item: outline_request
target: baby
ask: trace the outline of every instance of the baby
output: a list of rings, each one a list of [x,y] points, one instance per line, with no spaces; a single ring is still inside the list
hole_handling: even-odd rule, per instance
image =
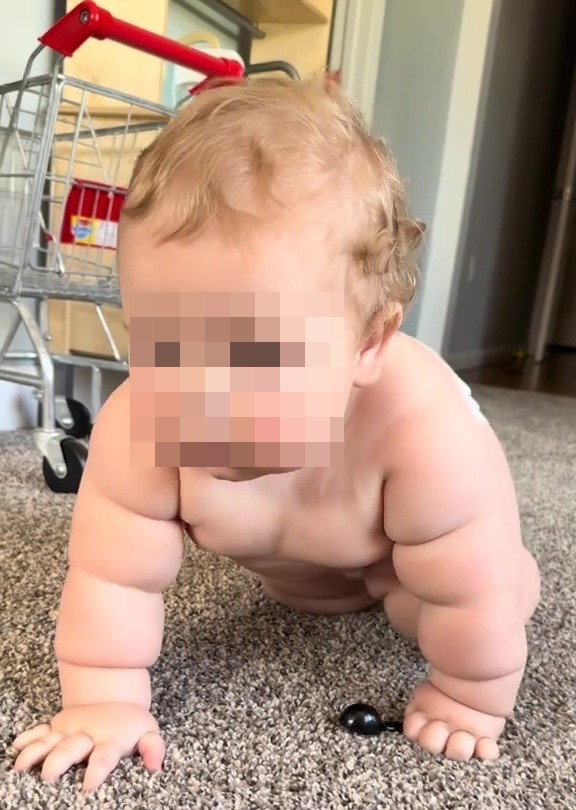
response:
[[[405,711],[404,734],[431,753],[461,760],[498,758],[498,738],[514,706],[527,658],[526,626],[539,600],[539,573],[522,542],[514,487],[501,446],[464,385],[439,356],[399,330],[414,293],[418,273],[411,259],[423,228],[407,215],[403,188],[387,146],[369,136],[353,106],[334,84],[263,80],[207,90],[178,114],[137,162],[120,227],[118,258],[125,322],[130,331],[130,376],[105,402],[93,431],[88,461],[73,512],[67,576],[61,600],[55,643],[63,708],[51,721],[21,733],[14,742],[17,772],[42,762],[42,779],[54,781],[75,763],[88,760],[83,789],[98,788],[123,757],[139,753],[148,769],[160,770],[166,749],[151,707],[150,667],[158,660],[163,636],[163,592],[178,576],[186,536],[203,550],[227,557],[259,575],[266,594],[294,610],[328,614],[359,611],[381,603],[392,626],[416,640],[429,666],[427,680],[417,687]]]

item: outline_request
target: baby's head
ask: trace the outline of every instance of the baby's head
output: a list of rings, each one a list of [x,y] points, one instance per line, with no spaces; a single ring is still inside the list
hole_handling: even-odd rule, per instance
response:
[[[423,228],[407,216],[404,191],[393,159],[384,142],[371,138],[352,103],[331,83],[261,80],[208,90],[187,105],[138,159],[120,226],[119,263],[125,318],[130,327],[133,438],[141,459],[162,466],[194,466],[268,471],[333,465],[341,458],[345,415],[352,388],[375,384],[386,356],[386,349],[414,295],[418,273],[410,258]]]

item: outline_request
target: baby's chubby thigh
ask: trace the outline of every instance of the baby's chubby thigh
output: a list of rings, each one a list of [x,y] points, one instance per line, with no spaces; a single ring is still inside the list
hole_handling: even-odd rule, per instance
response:
[[[365,584],[366,588],[373,598],[382,603],[388,620],[395,629],[413,640],[417,640],[418,626],[418,619],[421,601],[401,585],[395,572],[391,555],[369,568],[365,576]]]
[[[528,623],[535,611],[540,600],[540,573],[536,561],[532,555],[527,549],[522,549],[522,572],[521,576],[522,602],[522,608],[524,616],[524,621]]]

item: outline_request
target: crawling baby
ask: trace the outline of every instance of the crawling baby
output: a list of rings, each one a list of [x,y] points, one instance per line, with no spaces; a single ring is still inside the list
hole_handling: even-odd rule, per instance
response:
[[[352,104],[330,83],[261,80],[207,90],[179,113],[137,161],[120,227],[118,258],[125,323],[130,332],[130,376],[105,402],[93,431],[88,461],[73,513],[67,576],[61,599],[55,644],[63,708],[51,721],[21,733],[14,742],[17,772],[42,763],[41,778],[54,781],[74,764],[87,760],[84,790],[98,788],[123,757],[139,753],[148,769],[161,769],[165,751],[161,731],[151,712],[150,668],[160,655],[163,633],[163,591],[176,579],[187,539],[206,551],[229,558],[257,574],[268,596],[296,611],[330,614],[360,611],[381,603],[390,624],[417,642],[429,668],[405,710],[404,734],[427,751],[459,760],[498,758],[498,738],[514,706],[527,658],[526,625],[539,601],[539,574],[522,542],[514,488],[501,445],[465,386],[439,356],[399,330],[418,276],[412,258],[423,228],[407,214],[405,196],[393,159],[385,144],[370,137]]]

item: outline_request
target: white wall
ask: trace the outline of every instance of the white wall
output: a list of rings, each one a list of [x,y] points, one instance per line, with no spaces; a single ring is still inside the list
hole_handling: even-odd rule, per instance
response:
[[[372,122],[372,134],[385,137],[391,146],[407,188],[411,213],[426,223],[428,238],[436,232],[435,214],[447,134],[447,129],[465,0],[387,0],[385,11]],[[419,292],[403,328],[412,335],[416,332],[423,293]],[[421,255],[420,265],[425,276],[435,269],[429,267],[430,256],[426,250]]]
[[[9,12],[4,11],[4,24],[0,25],[0,84],[19,79],[24,70],[27,59],[38,43],[36,38],[49,28],[54,18],[53,3],[49,0],[20,0],[10,6]],[[36,403],[32,396],[32,389],[14,385],[0,381],[0,431],[33,424],[36,410]],[[0,346],[3,341],[7,327],[11,322],[11,307],[0,302]],[[50,53],[45,51],[41,54],[36,63],[36,73],[46,72],[50,65]],[[18,336],[18,344],[13,348],[25,350],[29,348],[24,335]]]
[[[448,321],[451,292],[458,274],[458,263],[461,234],[466,212],[470,177],[474,170],[477,151],[476,133],[483,113],[486,87],[486,68],[490,66],[490,50],[493,40],[492,36],[493,10],[497,0],[474,0],[474,2],[464,2],[454,70],[433,222],[429,237],[429,243],[416,337],[438,352],[442,351]]]
[[[390,144],[407,187],[411,212],[427,224],[427,233],[419,261],[423,276],[415,303],[402,328],[441,353],[450,320],[450,305],[459,274],[459,253],[478,161],[478,136],[481,131],[492,62],[494,37],[501,0],[366,0],[339,0],[330,68],[345,67],[344,84],[361,105],[375,135],[385,137]],[[373,61],[367,54],[367,38],[357,34],[370,26],[376,4],[384,13],[379,60],[373,75]],[[345,28],[351,13],[355,20],[355,26]],[[358,75],[350,69],[350,62],[354,62]]]

